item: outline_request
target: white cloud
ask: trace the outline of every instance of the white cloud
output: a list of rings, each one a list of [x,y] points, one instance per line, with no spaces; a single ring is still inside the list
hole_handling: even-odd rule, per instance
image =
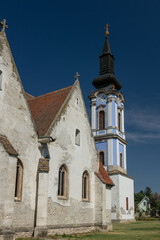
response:
[[[127,140],[131,140],[137,142],[150,143],[148,144],[155,143],[155,141],[160,141],[160,133],[158,134],[147,133],[131,132],[127,132],[126,134]],[[153,141],[154,139],[154,143]]]
[[[132,108],[132,110],[126,111],[126,116],[125,120],[126,126],[128,129],[129,130],[126,134],[128,140],[132,140],[136,142],[151,142],[151,140],[158,141],[160,140],[160,110],[158,109],[153,109],[148,107],[148,108],[139,109],[135,108]]]

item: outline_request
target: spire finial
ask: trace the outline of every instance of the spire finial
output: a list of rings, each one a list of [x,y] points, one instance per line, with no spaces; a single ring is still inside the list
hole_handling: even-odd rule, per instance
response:
[[[108,28],[111,26],[107,24],[106,23],[106,27],[103,29],[106,29],[105,35],[108,36],[109,36],[109,33]]]
[[[4,19],[0,22],[1,30],[1,31],[5,32],[5,29],[9,27],[6,25],[6,20]]]
[[[77,71],[76,74],[74,77],[76,80],[79,80],[80,75]]]

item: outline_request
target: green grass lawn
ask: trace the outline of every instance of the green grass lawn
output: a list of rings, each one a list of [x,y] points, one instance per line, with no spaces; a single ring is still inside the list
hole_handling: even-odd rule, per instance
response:
[[[130,223],[118,223],[113,225],[114,229],[112,232],[103,232],[97,231],[99,232],[93,232],[86,234],[77,234],[71,235],[53,236],[52,239],[62,239],[67,240],[71,239],[72,240],[76,239],[83,240],[130,240],[134,239],[135,240],[155,240],[159,239],[160,240],[160,221],[136,221],[138,222]],[[50,238],[52,237],[47,237]]]
[[[62,236],[66,238],[63,239],[68,239],[93,240],[133,240],[131,239],[138,240],[155,240],[160,239],[160,221],[136,221],[138,222],[130,223],[121,223],[115,224],[113,225],[114,229],[112,232],[94,232],[84,235],[79,234],[70,236]]]

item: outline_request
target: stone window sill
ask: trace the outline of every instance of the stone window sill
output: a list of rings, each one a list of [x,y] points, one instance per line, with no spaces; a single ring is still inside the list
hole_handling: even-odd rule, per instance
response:
[[[85,202],[90,202],[90,200],[82,198],[82,201]]]
[[[64,196],[58,196],[56,197],[60,200],[68,200],[68,198]]]
[[[14,201],[17,202],[21,202],[21,199],[19,198],[14,198]]]

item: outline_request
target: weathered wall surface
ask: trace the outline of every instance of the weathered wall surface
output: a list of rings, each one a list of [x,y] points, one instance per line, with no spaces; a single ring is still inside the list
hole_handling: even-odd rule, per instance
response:
[[[101,215],[95,213],[99,207],[95,202],[95,189],[101,188],[102,182],[95,183],[95,178],[97,178],[94,173],[94,172],[99,170],[99,163],[93,137],[92,138],[90,127],[84,105],[79,85],[77,84],[68,103],[64,109],[51,134],[52,138],[57,138],[55,142],[49,145],[50,161],[50,166],[48,190],[48,211],[47,226],[72,225],[84,225],[98,223],[102,223]],[[59,169],[62,164],[66,165],[68,172],[68,199],[64,200],[57,198],[58,184],[58,175]],[[88,170],[90,181],[90,201],[86,202],[82,200],[82,175],[85,170]],[[75,144],[75,133],[76,129],[80,129],[80,146]],[[102,199],[101,193],[96,195],[97,198]]]
[[[4,204],[9,201],[12,206],[12,215],[10,211],[12,222],[12,227],[33,227],[34,219],[35,202],[36,182],[36,178],[39,155],[38,145],[37,141],[37,137],[28,107],[27,102],[24,96],[23,88],[13,59],[10,50],[7,39],[4,33],[2,31],[0,34],[0,69],[2,72],[2,89],[0,92],[0,134],[7,136],[9,140],[19,154],[18,158],[22,161],[24,170],[23,173],[22,202],[15,202],[14,200],[16,168],[16,161],[14,159],[14,165],[12,159],[8,158],[8,168],[2,173],[2,177],[4,177],[6,171],[8,171],[6,176],[7,180],[7,185],[3,184],[3,190],[1,186],[1,192],[6,191],[4,190],[10,191],[10,186],[12,186],[12,195],[8,194],[7,197],[0,193],[0,202],[4,202]],[[0,227],[7,220],[3,218],[3,220],[0,224]],[[2,166],[0,164],[1,171],[3,171]],[[5,155],[5,162],[7,158]]]
[[[119,175],[121,174],[118,174],[110,176],[113,181],[115,185],[112,189],[112,210],[111,208],[112,215],[112,219],[115,221],[123,221],[134,220],[134,183],[133,179],[129,178],[125,176]],[[128,211],[126,208],[126,198],[128,198]]]
[[[119,181],[120,185],[119,184],[120,190],[120,194],[119,198],[120,204],[120,208],[122,219],[134,220],[134,183],[133,179],[128,178],[124,176],[120,175],[119,177]],[[128,210],[126,210],[126,197],[128,197]]]
[[[103,224],[102,223],[102,201],[103,185],[101,183],[100,179],[96,177],[95,178],[95,193],[94,191],[95,197],[95,202],[94,207],[95,205],[94,214],[95,222],[99,225]]]
[[[84,224],[90,224],[94,222],[93,214],[94,204],[94,189],[95,185],[94,178],[94,171],[98,171],[99,166],[98,161],[97,154],[93,138],[91,136],[91,132],[87,114],[85,111],[84,105],[80,89],[78,84],[74,90],[70,99],[68,103],[63,110],[63,112],[59,120],[54,128],[52,133],[52,137],[57,139],[54,143],[49,145],[50,161],[49,183],[48,208],[48,214],[47,225],[51,225]],[[65,164],[68,170],[68,199],[66,200],[58,199],[57,195],[58,187],[58,175],[59,169],[62,164]],[[90,182],[90,201],[88,202],[82,201],[82,175],[85,170],[87,170],[89,174]],[[75,133],[76,129],[80,130],[80,146],[75,144]]]
[[[0,223],[1,225],[0,226],[4,228],[8,227],[12,227],[13,221],[12,216],[14,212],[14,190],[15,188],[13,179],[15,179],[15,176],[17,159],[8,155],[2,145],[0,145],[0,184]]]

